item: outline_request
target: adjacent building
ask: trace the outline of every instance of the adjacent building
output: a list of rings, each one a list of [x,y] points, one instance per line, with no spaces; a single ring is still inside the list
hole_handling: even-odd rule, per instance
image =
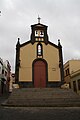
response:
[[[80,95],[80,69],[76,71],[71,74],[71,87],[74,91]]]
[[[18,37],[18,41],[16,47],[16,53],[15,76],[15,82],[21,87],[33,87],[37,88],[42,87],[60,87],[61,85],[64,81],[64,75],[63,64],[62,47],[60,43],[60,40],[58,40],[58,45],[56,45],[53,43],[49,41],[49,39],[47,31],[48,26],[44,25],[40,23],[40,19],[38,17],[38,23],[33,25],[31,25],[31,33],[30,40],[22,44],[20,44],[20,40]]]
[[[9,61],[7,59],[4,63],[3,61],[0,57],[0,92],[1,94],[9,92],[9,85],[10,79],[11,67]]]
[[[15,87],[15,74],[13,73],[11,73],[10,76],[9,88],[9,92],[13,92],[12,91]]]
[[[1,92],[1,87],[2,81],[1,83],[2,79],[2,73],[3,65],[3,61],[0,57],[0,94]]]
[[[69,84],[72,89],[79,94],[80,94],[80,60],[70,60],[64,64],[64,79],[67,84]]]

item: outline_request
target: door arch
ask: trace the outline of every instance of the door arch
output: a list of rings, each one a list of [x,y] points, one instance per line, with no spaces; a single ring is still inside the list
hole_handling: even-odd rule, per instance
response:
[[[47,75],[48,77],[47,66],[47,62],[43,59],[37,59],[33,61],[33,83],[35,88],[45,88],[47,85],[47,77],[48,79]]]

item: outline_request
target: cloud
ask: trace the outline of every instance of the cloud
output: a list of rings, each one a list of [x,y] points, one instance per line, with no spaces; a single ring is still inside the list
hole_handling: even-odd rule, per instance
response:
[[[49,40],[54,43],[56,44],[59,42],[56,40],[61,39],[61,43],[63,47],[63,50],[64,62],[69,59],[77,58],[80,59],[80,53],[79,55],[80,49],[80,45],[79,47],[80,41],[80,0],[0,0],[0,9],[1,13],[0,20],[0,57],[2,57],[4,59],[9,59],[10,62],[12,67],[12,71],[16,70],[15,69],[15,49],[17,41],[17,38],[20,37],[21,44],[22,43],[28,41],[30,38],[31,30],[30,26],[33,24],[37,23],[37,20],[38,14],[41,18],[41,23],[46,24],[48,27]]]

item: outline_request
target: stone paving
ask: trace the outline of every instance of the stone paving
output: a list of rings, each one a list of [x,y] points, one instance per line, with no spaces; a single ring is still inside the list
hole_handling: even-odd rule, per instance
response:
[[[10,94],[8,93],[6,94],[0,95],[0,107],[2,102],[3,103],[6,99],[7,100]]]
[[[80,107],[5,107],[1,106],[1,103],[7,99],[9,97],[7,96],[3,96],[1,97],[0,95],[0,120],[80,120]]]
[[[18,108],[20,107],[16,108],[18,107],[1,107],[0,110],[0,120],[80,120],[80,108],[71,108],[67,107],[69,108],[65,108],[59,107],[60,108],[50,107],[24,107]]]

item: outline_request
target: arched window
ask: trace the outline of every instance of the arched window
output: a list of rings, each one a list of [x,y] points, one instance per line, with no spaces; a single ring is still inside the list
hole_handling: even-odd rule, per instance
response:
[[[40,42],[37,46],[37,54],[38,56],[42,56],[42,44]]]

